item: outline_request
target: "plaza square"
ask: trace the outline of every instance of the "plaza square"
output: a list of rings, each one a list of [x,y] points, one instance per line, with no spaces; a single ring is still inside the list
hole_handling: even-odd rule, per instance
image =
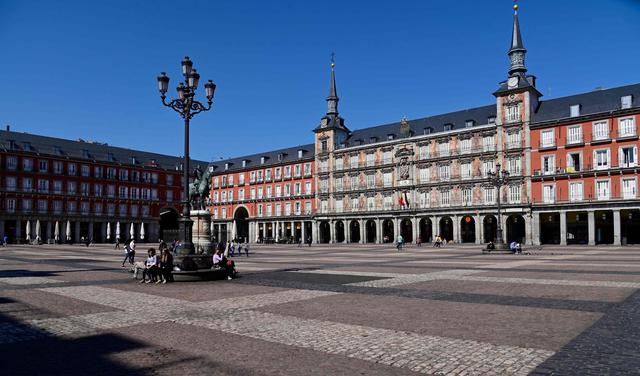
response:
[[[475,247],[449,246],[442,248],[410,246],[399,252],[388,246],[318,246],[306,247],[267,245],[254,247],[248,256],[235,256],[239,279],[212,281],[186,277],[170,285],[141,284],[119,265],[121,253],[110,246],[14,246],[0,250],[0,328],[0,348],[3,373],[14,375],[47,374],[162,375],[185,374],[250,375],[306,374],[313,375],[388,375],[433,374],[477,375],[637,374],[640,366],[637,353],[640,324],[634,318],[640,305],[640,248],[614,247],[586,250],[577,247],[543,248],[530,255],[480,255]]]
[[[438,2],[361,2],[352,0],[168,2],[0,0],[0,42],[7,58],[0,61],[0,363],[0,376],[29,375],[254,375],[434,375],[553,376],[640,375],[640,196],[638,192],[640,89],[637,73],[640,2],[624,0],[600,2],[517,0]]]

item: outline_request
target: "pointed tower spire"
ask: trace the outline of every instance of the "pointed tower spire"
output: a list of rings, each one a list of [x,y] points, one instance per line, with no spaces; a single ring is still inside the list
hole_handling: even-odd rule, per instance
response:
[[[512,35],[511,46],[508,52],[510,63],[509,75],[513,76],[519,73],[525,74],[527,70],[525,66],[525,55],[527,51],[524,47],[521,34],[518,16],[518,5],[517,3],[513,6],[514,12],[514,18]],[[517,0],[513,1],[517,2]]]
[[[337,93],[335,75],[335,54],[331,53],[331,76],[329,94],[326,99],[327,103],[327,113],[321,120],[320,125],[314,129],[314,132],[321,132],[328,129],[336,129],[349,135],[349,131],[344,124],[344,119],[339,116],[338,107],[339,99]]]
[[[331,55],[331,78],[330,85],[329,94],[327,98],[327,115],[338,115],[338,103],[339,99],[337,95],[335,77],[335,65],[334,52]]]

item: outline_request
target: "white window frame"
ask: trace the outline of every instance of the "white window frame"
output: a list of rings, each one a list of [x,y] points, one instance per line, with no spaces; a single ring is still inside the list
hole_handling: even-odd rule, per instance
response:
[[[604,120],[606,121],[601,121],[593,122],[592,125],[592,140],[596,141],[601,140],[606,140],[610,138],[609,132],[610,134],[609,124],[608,120]]]
[[[622,178],[621,181],[622,198],[625,199],[636,199],[637,197],[637,178]]]
[[[584,197],[584,185],[583,181],[577,181],[573,182],[569,182],[569,200],[572,202],[578,202],[583,201]]]
[[[611,199],[611,183],[610,179],[597,179],[595,183],[596,199],[600,201],[609,200]]]
[[[609,169],[611,165],[611,153],[609,148],[605,148],[607,149],[597,149],[593,150],[593,169],[598,170],[602,170]],[[598,160],[598,155],[601,155],[601,152],[605,152],[606,158],[606,164],[601,164]]]
[[[555,203],[556,199],[556,193],[555,184],[544,184],[542,187],[543,202],[546,203]]]
[[[555,145],[555,130],[553,129],[547,129],[549,130],[545,130],[541,131],[540,136],[540,146],[541,148],[554,147]]]
[[[582,126],[580,125],[575,125],[567,127],[567,138],[566,143],[570,145],[575,144],[579,144],[583,142],[582,131]]]
[[[635,123],[635,117],[626,117],[618,119],[618,137],[629,137],[637,135]]]

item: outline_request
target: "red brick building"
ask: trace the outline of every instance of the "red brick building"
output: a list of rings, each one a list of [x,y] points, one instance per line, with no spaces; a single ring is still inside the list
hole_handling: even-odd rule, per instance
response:
[[[27,242],[27,233],[32,240],[39,237],[42,242],[55,241],[58,226],[58,241],[67,241],[67,232],[71,241],[78,242],[83,237],[92,239],[96,242],[114,242],[119,223],[121,241],[130,238],[133,225],[133,239],[154,242],[162,236],[169,239],[177,236],[177,221],[180,210],[181,188],[181,158],[115,147],[104,144],[82,140],[74,141],[16,132],[0,130],[0,236],[8,235],[10,242]],[[192,161],[193,165],[206,165],[206,162]]]
[[[634,105],[640,96],[640,84],[558,99],[555,105],[562,114],[553,119],[541,119],[531,124],[532,158],[531,156],[533,205],[539,222],[540,242],[544,244],[613,244],[640,243],[640,204],[638,200],[638,136],[637,125],[640,120],[640,108]]]
[[[314,145],[301,146],[212,163],[209,167],[213,173],[209,209],[212,215],[212,236],[215,241],[224,241],[236,238],[252,242],[260,241],[301,240],[312,236],[312,216],[315,212],[315,190],[313,178],[314,164]]]

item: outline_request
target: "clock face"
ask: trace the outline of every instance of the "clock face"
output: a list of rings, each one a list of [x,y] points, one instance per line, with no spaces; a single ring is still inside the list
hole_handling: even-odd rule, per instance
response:
[[[513,88],[517,86],[518,82],[518,78],[516,77],[512,77],[508,79],[508,86],[509,88]]]

